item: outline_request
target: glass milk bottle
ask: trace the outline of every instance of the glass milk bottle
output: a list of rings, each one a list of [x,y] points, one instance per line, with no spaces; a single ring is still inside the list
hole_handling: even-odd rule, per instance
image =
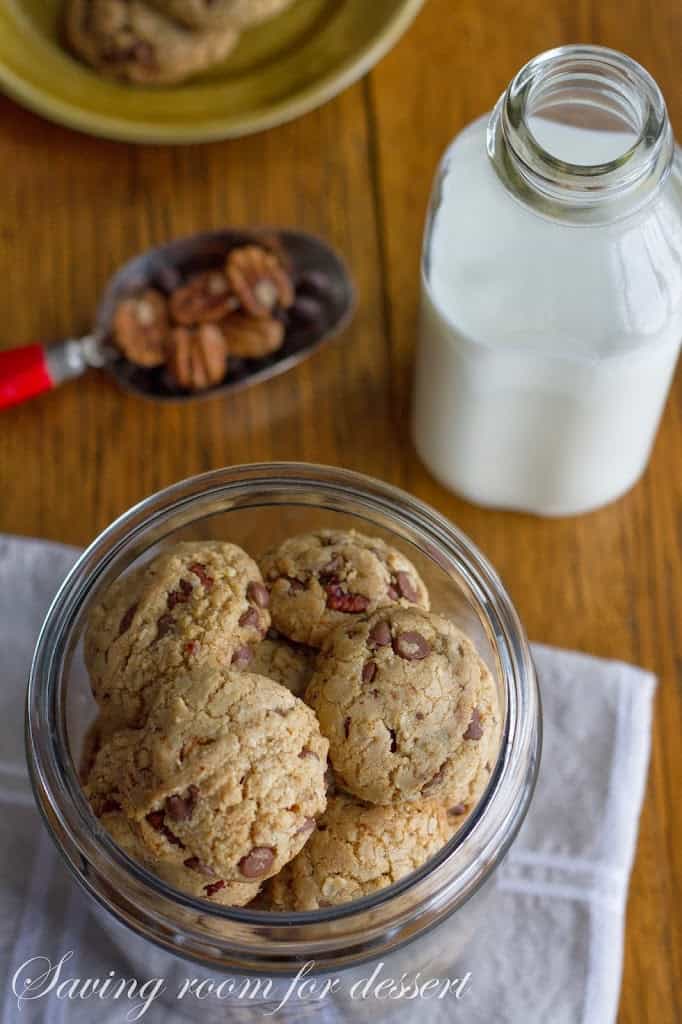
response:
[[[664,101],[654,79],[640,66],[622,54],[601,47],[566,46],[536,57],[517,74],[493,112],[468,126],[448,148],[437,174],[424,240],[422,314],[417,361],[413,436],[420,456],[439,480],[467,499],[485,505],[525,510],[544,515],[579,514],[614,500],[630,488],[646,467],[675,366],[682,337],[682,164],[676,151]]]

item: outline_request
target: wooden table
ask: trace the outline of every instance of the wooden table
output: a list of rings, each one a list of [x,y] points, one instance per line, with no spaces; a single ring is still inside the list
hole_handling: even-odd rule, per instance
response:
[[[624,49],[651,69],[667,96],[677,136],[682,138],[682,92],[679,75],[682,8],[673,0],[662,0],[654,12],[644,0],[503,0],[490,6],[477,0],[430,0],[407,37],[372,75],[327,106],[286,127],[241,141],[191,148],[135,147],[95,140],[55,127],[0,98],[0,213],[1,347],[87,330],[101,287],[120,262],[151,243],[206,227],[257,223],[290,224],[322,233],[343,251],[355,272],[361,302],[356,321],[341,342],[287,376],[227,400],[180,408],[159,407],[126,397],[98,373],[0,417],[0,530],[84,544],[137,499],[188,475],[228,464],[271,459],[298,459],[340,464],[390,480],[432,503],[468,533],[500,569],[532,639],[630,661],[652,668],[661,678],[654,731],[651,771],[630,898],[621,1015],[622,1024],[682,1021],[682,802],[678,793],[682,767],[682,383],[678,374],[649,471],[629,496],[611,507],[582,518],[554,521],[481,510],[459,501],[434,482],[417,459],[410,443],[408,424],[421,231],[432,176],[442,150],[459,128],[492,105],[513,73],[532,55],[561,42],[592,41]]]

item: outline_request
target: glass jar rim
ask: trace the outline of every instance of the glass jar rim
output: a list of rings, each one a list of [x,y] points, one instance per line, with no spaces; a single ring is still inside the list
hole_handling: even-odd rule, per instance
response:
[[[674,141],[664,98],[657,83],[646,69],[627,55],[607,47],[575,44],[558,47],[535,56],[517,72],[494,109],[488,127],[488,152],[498,173],[509,190],[540,211],[582,222],[600,223],[604,220],[618,219],[640,208],[664,182],[673,167]],[[551,97],[552,90],[577,89],[588,84],[603,95],[604,99],[622,114],[626,111],[631,115],[634,140],[628,148],[611,159],[595,164],[571,162],[551,152],[538,139],[528,122],[539,99]]]
[[[537,774],[541,735],[539,697],[529,646],[514,608],[493,568],[469,540],[438,512],[405,492],[374,479],[350,471],[304,463],[262,463],[217,470],[187,479],[143,500],[105,529],[77,560],[48,611],[34,654],[27,695],[26,742],[30,775],[38,807],[66,863],[86,891],[115,916],[152,941],[182,956],[238,969],[279,973],[313,954],[317,964],[342,966],[374,957],[376,949],[394,948],[435,924],[463,904],[499,863],[524,819]],[[265,504],[298,504],[338,510],[333,501],[352,501],[351,513],[387,514],[396,533],[417,533],[433,560],[446,557],[474,592],[496,640],[507,696],[507,721],[497,765],[485,796],[456,835],[421,868],[389,887],[351,903],[315,911],[282,914],[219,906],[177,892],[124,854],[92,816],[69,755],[64,714],[59,702],[62,665],[73,625],[89,594],[129,558],[130,546],[174,515],[193,521],[197,503],[207,512]],[[231,939],[198,930],[185,919],[187,914],[234,927]],[[486,862],[482,879],[471,861],[472,835],[476,836]],[[180,949],[172,935],[185,932]],[[264,927],[276,937],[268,942],[263,936]],[[302,499],[312,490],[318,492],[313,501]],[[420,927],[412,920],[418,906]],[[153,909],[143,906],[152,897]]]

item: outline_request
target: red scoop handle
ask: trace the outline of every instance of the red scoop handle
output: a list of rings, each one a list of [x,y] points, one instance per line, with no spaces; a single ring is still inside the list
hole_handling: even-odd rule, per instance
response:
[[[42,393],[53,389],[56,385],[49,371],[45,348],[41,345],[36,344],[0,352],[0,410],[23,402]]]

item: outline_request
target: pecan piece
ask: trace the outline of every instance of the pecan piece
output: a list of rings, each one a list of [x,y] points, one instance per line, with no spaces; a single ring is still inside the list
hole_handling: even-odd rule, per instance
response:
[[[226,267],[227,279],[245,311],[255,317],[268,318],[276,308],[288,308],[294,302],[294,292],[290,278],[274,254],[257,245],[251,245],[234,249],[228,256]]]
[[[180,579],[178,589],[168,592],[167,603],[168,611],[172,611],[177,604],[187,603],[190,599],[193,589],[191,582],[185,579]]]
[[[239,302],[232,290],[224,272],[218,269],[200,273],[194,276],[184,285],[174,290],[170,299],[169,306],[171,315],[178,325],[193,326],[199,324],[219,321],[238,308]]]
[[[113,315],[113,338],[117,347],[129,362],[142,367],[155,367],[163,364],[165,360],[165,348],[169,327],[166,301],[159,291],[149,288],[137,296],[125,299],[119,302]]]
[[[224,379],[227,369],[227,351],[223,335],[219,328],[211,324],[203,324],[197,328],[176,327],[172,330],[168,346],[168,372],[180,388],[191,391],[204,390],[219,383]]]
[[[214,578],[209,575],[205,565],[201,563],[194,563],[189,566],[189,571],[196,575],[205,589],[211,589],[214,583]]]
[[[226,884],[224,880],[219,880],[214,883],[208,884],[204,887],[204,891],[207,897],[209,898],[219,891],[224,888]]]
[[[229,354],[235,357],[249,359],[263,358],[277,351],[283,344],[285,331],[282,323],[274,318],[258,318],[241,313],[237,313],[222,321],[220,325]]]
[[[324,588],[327,595],[327,599],[326,604],[328,609],[348,614],[359,614],[366,611],[369,606],[369,599],[359,594],[346,593],[338,583],[330,583]]]

